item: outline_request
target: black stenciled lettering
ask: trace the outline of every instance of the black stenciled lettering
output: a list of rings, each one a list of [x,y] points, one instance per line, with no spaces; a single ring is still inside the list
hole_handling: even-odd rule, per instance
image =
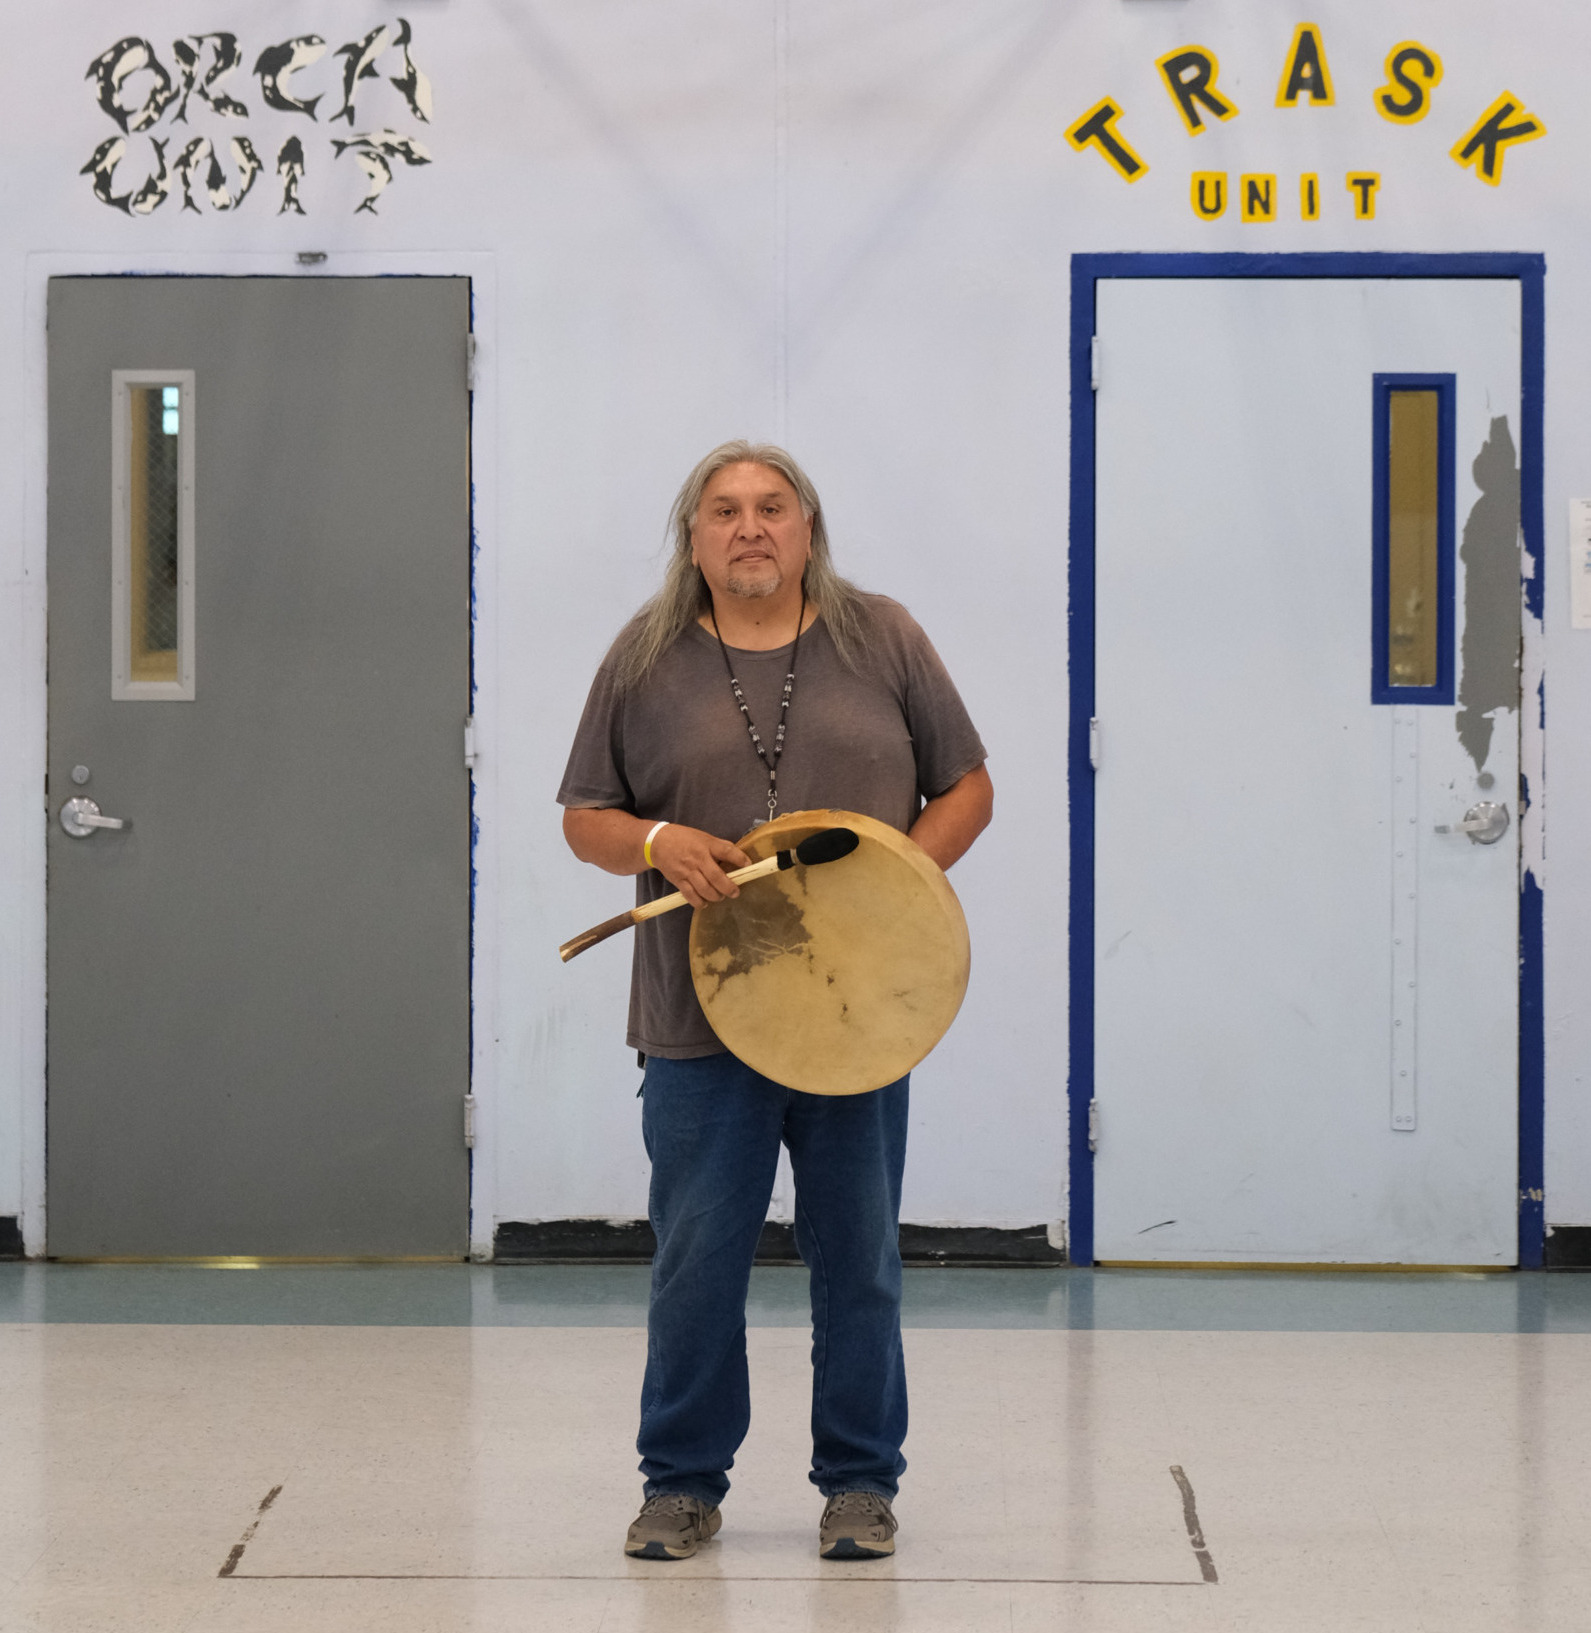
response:
[[[315,120],[315,109],[321,98],[320,94],[303,101],[291,95],[287,83],[293,74],[317,61],[325,54],[326,44],[320,36],[311,34],[293,38],[266,48],[257,59],[254,70],[260,80],[262,94],[267,106],[279,111],[302,113]]]
[[[344,118],[351,127],[354,123],[357,88],[362,80],[379,78],[377,61],[389,49],[401,52],[402,72],[390,78],[390,82],[404,98],[412,114],[423,122],[429,122],[431,115],[431,90],[429,80],[414,62],[411,52],[412,32],[408,20],[399,18],[396,25],[381,25],[362,38],[339,47],[335,54],[345,59],[343,71],[343,105],[330,116],[330,123]]]
[[[200,136],[190,141],[176,161],[175,169],[181,181],[184,198],[183,209],[199,212],[193,196],[196,180],[202,186],[212,208],[222,213],[237,209],[249,194],[263,166],[247,136],[235,136],[229,142],[230,153],[239,173],[239,188],[234,192],[229,184],[215,144],[208,137]],[[199,182],[201,167],[204,175]]]
[[[219,116],[248,118],[248,108],[243,102],[218,89],[219,82],[242,65],[243,59],[234,34],[219,32],[176,39],[173,43],[173,53],[182,75],[182,87],[173,122],[186,122],[190,96],[195,95]],[[212,53],[212,64],[201,81],[197,76],[207,44]]]
[[[120,194],[114,193],[114,175],[127,150],[127,137],[118,135],[104,140],[78,173],[92,177],[94,195],[107,205],[130,215],[146,216],[163,204],[171,189],[174,174],[167,166],[165,155],[166,141],[151,139],[158,169],[149,174],[139,187]]]
[[[98,102],[102,110],[127,134],[145,131],[157,123],[179,92],[149,40],[130,35],[120,40],[91,62],[84,78],[96,80]],[[142,102],[131,108],[122,105],[120,94],[129,79],[145,69],[153,76],[153,81]]]
[[[378,199],[392,179],[392,159],[400,159],[411,167],[431,163],[431,156],[423,145],[394,131],[384,129],[332,142],[335,157],[339,157],[346,151],[353,151],[355,161],[365,173],[370,184],[365,196],[356,207],[354,213],[368,212],[375,215]]]
[[[126,35],[94,59],[86,70],[101,108],[121,132],[100,142],[82,169],[99,201],[128,215],[150,215],[180,184],[184,210],[233,212],[243,204],[266,166],[247,136],[192,135],[178,148],[169,140],[151,140],[153,167],[137,186],[118,191],[115,178],[128,157],[129,137],[151,130],[175,104],[173,122],[188,123],[191,108],[200,103],[222,118],[247,119],[250,106],[221,88],[222,81],[245,65],[236,34],[219,31],[184,35],[171,43],[176,72],[169,71],[148,39]],[[432,102],[430,82],[414,60],[412,28],[406,19],[398,18],[341,47],[343,98],[334,118],[354,123],[356,94],[361,81],[383,78],[382,57],[398,71],[385,75],[417,120],[430,122]],[[307,33],[265,47],[253,63],[266,107],[315,119],[325,92],[300,97],[291,85],[293,75],[319,61],[328,49],[322,36]],[[428,150],[414,138],[391,129],[376,127],[331,143],[335,157],[350,151],[370,183],[356,210],[373,214],[398,165],[421,166],[432,162]],[[298,137],[287,137],[275,153],[275,171],[281,186],[278,213],[305,214],[300,194],[307,167],[304,144]],[[1148,168],[1108,126],[1118,111],[1107,103],[1089,121],[1088,137],[1128,179]]]
[[[282,201],[277,213],[286,213],[290,210],[299,215],[306,213],[297,194],[306,169],[303,145],[297,136],[290,136],[283,143],[276,160],[276,172],[282,182]]]

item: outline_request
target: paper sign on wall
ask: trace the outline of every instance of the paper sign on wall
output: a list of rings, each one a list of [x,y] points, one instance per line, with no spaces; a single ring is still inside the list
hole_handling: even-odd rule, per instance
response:
[[[1572,627],[1579,629],[1591,629],[1591,499],[1579,498],[1569,500],[1571,588],[1570,602]]]

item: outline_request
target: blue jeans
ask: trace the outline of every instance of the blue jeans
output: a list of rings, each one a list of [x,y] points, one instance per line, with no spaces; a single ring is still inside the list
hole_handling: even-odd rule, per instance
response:
[[[727,1473],[750,1425],[745,1305],[754,1253],[771,1198],[781,1140],[789,1149],[796,1186],[795,1241],[809,1272],[813,1322],[812,1481],[824,1494],[867,1489],[893,1498],[906,1465],[900,1450],[907,1426],[907,1400],[899,1317],[901,1281],[898,1220],[906,1138],[909,1078],[864,1095],[828,1097],[786,1089],[722,1052],[693,1060],[648,1059],[644,1079],[643,1134],[652,1166],[649,1213],[656,1236],[638,1447],[647,1496],[682,1492],[717,1506],[729,1488]]]

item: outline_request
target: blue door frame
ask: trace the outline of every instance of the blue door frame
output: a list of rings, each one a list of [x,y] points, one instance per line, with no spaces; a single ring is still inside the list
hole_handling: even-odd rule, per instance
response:
[[[1535,572],[1523,582],[1528,613],[1541,619],[1545,584],[1543,537],[1544,256],[1527,254],[1402,254],[1380,253],[1217,254],[1075,254],[1071,267],[1071,433],[1068,616],[1070,706],[1068,756],[1070,836],[1068,1145],[1070,1185],[1068,1243],[1072,1263],[1091,1265],[1094,1255],[1094,1172],[1090,1136],[1095,1060],[1095,800],[1089,724],[1095,715],[1095,400],[1092,383],[1097,285],[1105,278],[1412,278],[1509,279],[1519,282],[1522,299],[1521,416],[1521,526]],[[1538,1270],[1544,1259],[1544,1040],[1541,885],[1529,867],[1523,870],[1520,905],[1518,1266]],[[1521,783],[1520,802],[1528,805],[1531,791]]]

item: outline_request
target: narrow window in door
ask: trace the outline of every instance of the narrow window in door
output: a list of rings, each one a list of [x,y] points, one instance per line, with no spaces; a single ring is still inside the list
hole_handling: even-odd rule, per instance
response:
[[[1374,380],[1373,654],[1372,701],[1387,704],[1453,703],[1453,375],[1375,375]]]
[[[130,393],[130,678],[141,681],[176,681],[178,677],[178,581],[180,386],[132,386]]]
[[[117,371],[113,376],[113,698],[127,700],[193,699],[193,375],[187,371]]]

